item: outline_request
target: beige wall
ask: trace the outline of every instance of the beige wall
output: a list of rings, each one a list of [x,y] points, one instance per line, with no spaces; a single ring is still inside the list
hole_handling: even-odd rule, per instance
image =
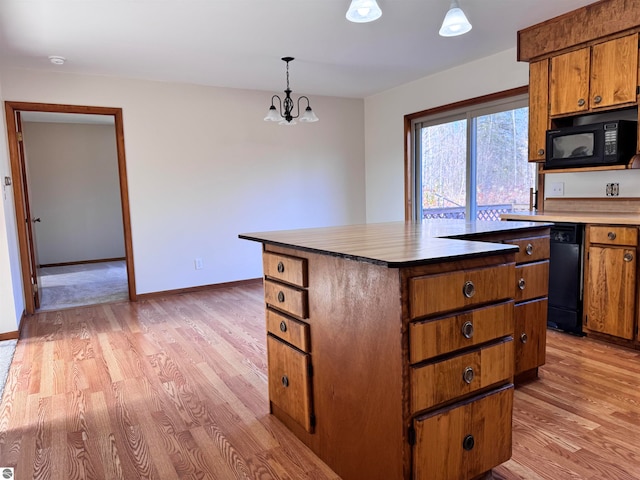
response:
[[[30,191],[30,204],[32,216],[42,219],[39,223],[33,223],[39,264],[50,264],[125,257],[115,130],[114,125],[90,125],[70,123],[25,122],[23,128],[25,153]]]

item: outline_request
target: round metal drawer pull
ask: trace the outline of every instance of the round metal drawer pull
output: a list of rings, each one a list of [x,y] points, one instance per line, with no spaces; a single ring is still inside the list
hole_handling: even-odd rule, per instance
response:
[[[282,382],[282,384],[285,388],[289,386],[289,380],[287,376],[285,376],[287,375],[283,376],[281,380]]]
[[[520,339],[523,344],[526,344],[528,340],[528,337],[526,333],[524,332],[520,335]]]
[[[462,334],[465,338],[470,339],[473,337],[474,331],[474,327],[472,323],[473,322],[467,321],[462,325]]]
[[[625,262],[631,262],[634,258],[633,254],[629,253],[625,253],[624,257],[623,258]]]
[[[279,291],[277,297],[277,298],[279,302],[284,302],[285,300],[285,296],[283,292],[281,291]]]
[[[594,102],[595,104],[599,104],[602,100],[602,97],[598,95],[594,97]]]
[[[538,151],[538,155],[542,156],[543,154],[544,156],[545,150],[543,149],[539,149]]]
[[[466,367],[463,373],[463,379],[465,383],[470,384],[473,380],[475,375],[472,367]]]
[[[608,239],[613,241],[614,240],[615,240],[617,236],[615,232],[608,232]]]
[[[287,331],[287,326],[285,321],[281,321],[280,326],[279,326],[282,333],[283,331],[283,333]]]
[[[464,284],[463,289],[463,293],[466,298],[472,298],[475,294],[475,286],[472,281],[466,281]]]
[[[518,283],[518,286],[520,290],[524,290],[526,286],[526,282],[524,278],[521,278]]]
[[[584,99],[580,98],[578,101],[578,106],[582,107],[583,106],[584,106],[586,102],[585,101]]]
[[[475,441],[473,435],[468,435],[464,437],[464,439],[462,445],[464,449],[464,450],[469,451],[473,449],[475,444]]]
[[[283,273],[285,269],[284,265],[280,260],[277,265],[277,270],[279,273]]]
[[[527,255],[532,255],[533,253],[533,245],[530,243],[526,245],[525,251]]]

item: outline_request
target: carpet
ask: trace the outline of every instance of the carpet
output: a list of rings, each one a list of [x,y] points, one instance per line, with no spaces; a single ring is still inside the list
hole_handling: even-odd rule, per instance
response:
[[[8,376],[9,370],[13,357],[17,343],[17,340],[8,340],[4,341],[0,341],[0,401],[4,391],[4,387]]]
[[[128,300],[128,286],[126,266],[124,261],[105,262],[81,264],[65,266],[47,267],[39,269],[41,290],[41,310],[48,310],[103,303],[109,303]]]

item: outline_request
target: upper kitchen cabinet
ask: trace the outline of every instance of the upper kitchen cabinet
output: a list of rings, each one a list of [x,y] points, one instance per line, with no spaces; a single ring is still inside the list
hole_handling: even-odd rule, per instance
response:
[[[548,85],[549,79],[549,59],[544,59],[530,64],[529,100],[529,161],[534,162],[541,162],[545,160],[546,152],[546,131],[549,127],[549,111],[548,107],[549,89]]]
[[[634,34],[611,40],[552,57],[550,72],[550,115],[554,117],[612,108],[636,105],[638,81],[638,33]]]

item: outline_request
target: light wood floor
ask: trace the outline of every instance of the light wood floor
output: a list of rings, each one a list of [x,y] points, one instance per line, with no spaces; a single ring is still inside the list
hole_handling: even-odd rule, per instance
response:
[[[262,287],[258,284],[128,303],[112,304],[41,313],[26,320],[0,407],[0,467],[15,467],[17,479],[213,479],[218,480],[235,479],[338,479],[334,474],[268,413],[265,340]],[[540,379],[519,388],[515,393],[513,458],[494,471],[496,479],[556,480],[573,479],[640,479],[640,353],[550,331],[546,366],[541,369]]]

